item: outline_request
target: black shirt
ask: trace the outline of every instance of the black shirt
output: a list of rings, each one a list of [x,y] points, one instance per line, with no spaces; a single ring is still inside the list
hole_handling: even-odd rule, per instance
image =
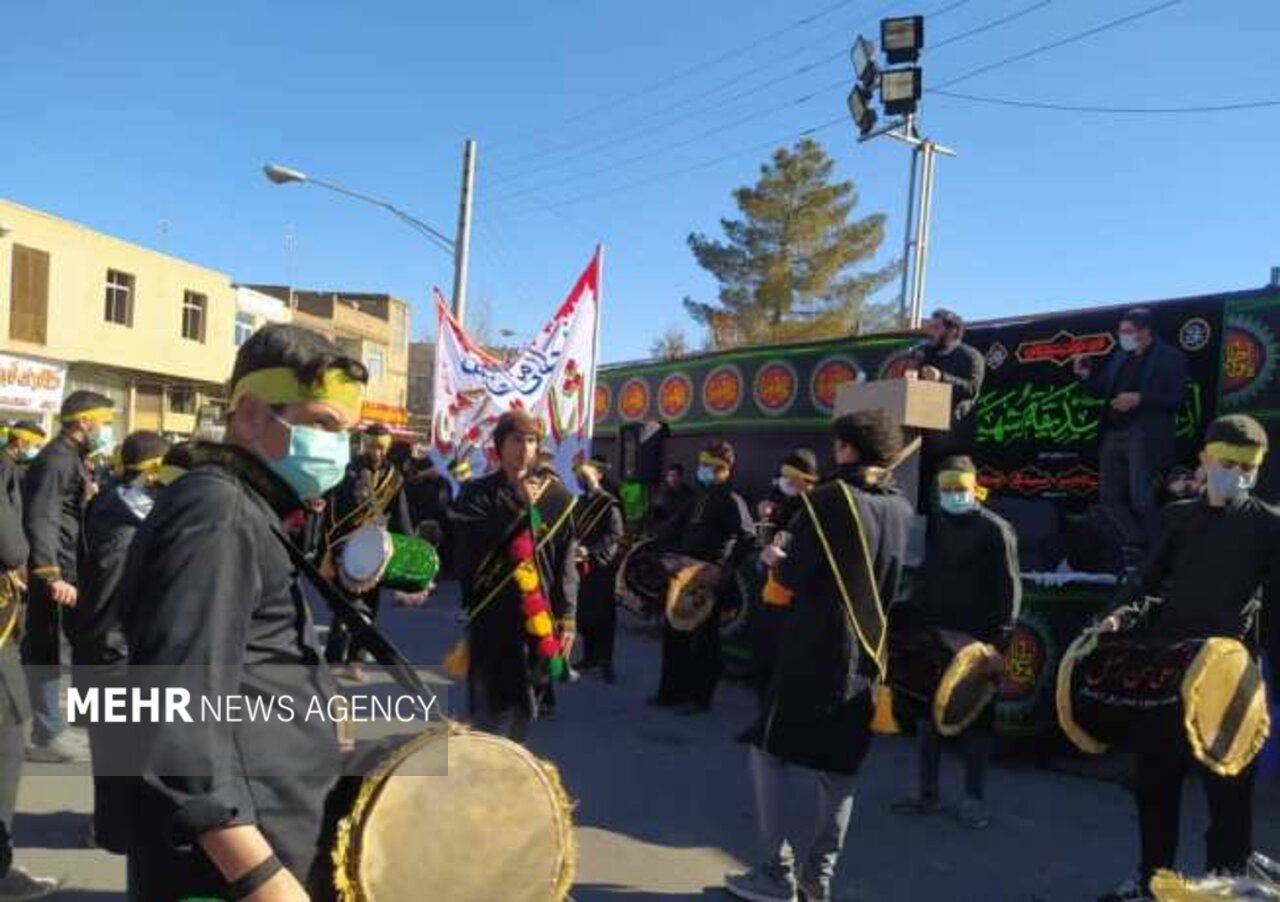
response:
[[[753,547],[754,528],[745,500],[726,483],[713,485],[697,493],[683,515],[670,522],[664,531],[664,539],[679,553],[698,560],[722,566],[731,566]]]
[[[1161,534],[1143,570],[1141,584],[1144,595],[1164,598],[1150,613],[1150,625],[1157,634],[1172,639],[1218,636],[1247,639],[1256,618],[1255,598],[1267,607],[1280,600],[1280,510],[1249,496],[1235,504],[1215,509],[1204,499],[1175,503],[1165,509]]]
[[[1120,365],[1112,391],[1112,398],[1123,393],[1138,393],[1149,355],[1125,351],[1125,356]],[[1122,412],[1108,405],[1107,412],[1107,423],[1113,429],[1126,429],[1135,421],[1136,409]]]
[[[83,447],[65,434],[61,434],[43,448],[29,469],[24,484],[25,527],[30,545],[30,569],[32,577],[49,582],[60,580],[75,582],[82,523],[86,501],[88,479]]]
[[[224,825],[257,824],[286,867],[304,882],[317,852],[325,796],[339,770],[335,725],[326,718],[304,716],[314,701],[324,707],[337,690],[318,646],[309,601],[315,591],[299,574],[277,532],[282,519],[302,506],[290,489],[254,457],[230,446],[208,446],[210,455],[165,490],[133,539],[119,597],[132,674],[141,665],[183,666],[182,677],[194,695],[292,698],[297,717],[238,723],[214,720],[155,725],[139,743],[141,781],[135,781],[130,857],[142,879],[139,898],[158,899],[225,895],[225,884],[194,840],[202,833]]]
[[[985,359],[975,348],[962,342],[954,345],[946,348],[931,344],[919,351],[917,355],[920,365],[936,367],[941,373],[941,381],[952,386],[951,399],[954,423],[958,423],[966,418],[972,410],[980,393],[985,377]]]
[[[895,624],[907,622],[965,633],[983,642],[998,643],[1005,639],[1018,615],[1021,602],[1021,583],[1015,534],[1008,522],[980,505],[974,512],[959,515],[941,514],[930,518],[925,558],[915,577],[909,604],[901,611],[895,611]]]

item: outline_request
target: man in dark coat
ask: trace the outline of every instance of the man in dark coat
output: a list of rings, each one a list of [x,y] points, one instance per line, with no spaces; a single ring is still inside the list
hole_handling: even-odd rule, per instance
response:
[[[621,508],[618,499],[603,489],[601,467],[598,461],[592,459],[581,462],[576,469],[582,494],[574,510],[574,526],[579,548],[578,567],[580,579],[578,619],[583,646],[580,669],[601,668],[603,680],[610,684],[615,681],[614,652],[617,617],[615,583],[620,545],[624,530]]]
[[[120,590],[122,618],[129,652],[130,677],[146,684],[178,679],[198,698],[292,699],[296,717],[206,719],[148,724],[131,744],[134,771],[128,856],[130,890],[138,899],[227,898],[301,899],[311,869],[332,875],[326,855],[318,853],[325,797],[339,771],[335,723],[322,716],[307,716],[313,704],[326,711],[337,689],[320,652],[309,601],[317,591],[297,567],[283,525],[340,481],[351,456],[347,431],[358,421],[366,368],[323,337],[293,325],[272,325],[258,331],[239,349],[232,377],[226,444],[196,446],[191,468],[163,492],[133,540]]]
[[[77,568],[81,545],[81,526],[93,482],[86,461],[91,454],[101,453],[112,446],[113,401],[92,391],[75,391],[64,400],[61,412],[62,432],[43,448],[28,470],[24,485],[24,520],[30,547],[30,588],[22,659],[27,666],[33,713],[30,758],[39,762],[87,761],[87,740],[67,729],[58,706],[60,632],[74,643],[74,609],[78,601]]]
[[[916,573],[909,602],[895,606],[892,614],[895,630],[929,628],[945,631],[944,638],[963,643],[978,640],[1004,653],[1021,606],[1021,585],[1016,535],[1009,523],[985,507],[980,501],[976,467],[968,456],[956,456],[942,461],[937,481],[941,512],[930,518],[924,563]],[[961,736],[966,771],[965,796],[956,813],[962,824],[978,830],[987,827],[985,784],[993,737],[994,704],[988,704],[979,718]],[[896,812],[911,814],[935,813],[941,809],[938,781],[942,740],[927,713],[918,719],[919,759],[919,793],[894,805]]]
[[[735,567],[754,549],[754,527],[745,501],[731,486],[736,453],[728,441],[712,440],[699,455],[698,480],[701,488],[690,505],[664,526],[656,542],[660,548],[719,567],[719,581],[715,588],[716,604],[709,616],[692,631],[676,630],[668,620],[664,621],[661,677],[658,692],[647,703],[658,707],[678,707],[683,715],[709,712],[722,669],[720,653],[720,612],[736,602]]]
[[[12,424],[9,428],[4,449],[0,453],[0,472],[14,470],[20,482],[24,479],[28,468],[38,455],[47,437],[45,430],[39,424],[29,420],[21,420]]]
[[[1175,461],[1177,416],[1186,401],[1189,380],[1187,362],[1182,352],[1155,335],[1154,314],[1149,308],[1135,308],[1122,315],[1117,331],[1120,346],[1098,367],[1089,358],[1077,357],[1072,367],[1088,393],[1105,401],[1100,428],[1099,469],[1100,474],[1099,501],[1123,518],[1133,546],[1146,547],[1159,530],[1159,491],[1164,471]]]
[[[796,899],[797,882],[808,900],[826,901],[850,820],[856,774],[869,747],[873,706],[871,688],[883,664],[884,610],[897,594],[912,511],[885,468],[902,448],[902,432],[883,411],[865,411],[841,417],[834,424],[835,477],[805,497],[805,511],[791,522],[792,538],[776,578],[793,594],[792,609],[763,714],[757,725],[750,756],[761,858],[751,872],[726,877],[726,890],[742,899],[785,902]],[[786,837],[782,807],[796,797],[785,792],[786,776],[792,768],[814,778],[820,790],[817,835],[797,876],[792,847]]]
[[[1265,648],[1274,671],[1280,644],[1273,607],[1280,598],[1280,510],[1251,495],[1268,448],[1268,435],[1258,422],[1241,414],[1219,417],[1207,430],[1201,461],[1205,469],[1205,494],[1169,505],[1164,511],[1162,528],[1133,591],[1134,601],[1103,619],[1105,630],[1139,630],[1139,638],[1169,643],[1192,638],[1223,637],[1242,641],[1256,658]],[[1104,902],[1150,900],[1149,881],[1156,871],[1174,868],[1177,856],[1182,788],[1189,774],[1199,776],[1207,798],[1209,826],[1205,834],[1205,871],[1227,875],[1243,875],[1253,855],[1253,813],[1254,763],[1233,777],[1216,774],[1193,758],[1189,744],[1159,742],[1138,752],[1132,786],[1137,807],[1140,848],[1137,881],[1129,881],[1100,899]]]
[[[465,484],[451,514],[456,563],[467,619],[469,709],[474,726],[522,742],[538,712],[538,693],[563,676],[574,642],[579,589],[572,515],[575,499],[556,477],[537,474],[539,423],[523,409],[504,412],[493,430],[493,440],[500,465],[499,470]],[[545,637],[531,632],[532,612],[526,610],[531,592],[542,595],[554,623]],[[535,544],[530,567],[521,567],[513,546],[523,534]],[[546,654],[554,644],[557,655]]]
[[[338,548],[343,538],[361,526],[371,522],[384,524],[389,531],[404,535],[413,535],[413,525],[401,470],[388,458],[392,447],[392,437],[387,427],[380,423],[364,428],[361,440],[361,456],[349,467],[341,484],[329,495],[325,512],[325,542],[335,567],[340,567]],[[358,664],[363,650],[352,642],[346,627],[340,623],[332,623],[326,647],[326,660],[332,664]],[[376,621],[382,589],[376,586],[358,597],[357,603]],[[352,675],[360,675],[357,668]]]
[[[684,466],[678,463],[670,465],[665,471],[662,484],[651,507],[651,516],[654,526],[659,527],[679,517],[693,502],[697,492],[686,482]]]
[[[62,881],[35,877],[14,863],[13,822],[24,759],[24,728],[31,714],[28,690],[18,651],[23,589],[22,572],[28,561],[29,547],[23,528],[23,505],[16,462],[6,453],[0,452],[4,460],[0,465],[0,899],[38,899],[56,890]]]

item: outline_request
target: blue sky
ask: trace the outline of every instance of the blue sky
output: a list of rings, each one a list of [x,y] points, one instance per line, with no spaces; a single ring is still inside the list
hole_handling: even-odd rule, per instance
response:
[[[840,52],[860,29],[874,36],[880,13],[930,12],[946,2],[703,0],[622,4],[591,0],[450,4],[403,0],[364,3],[311,0],[12,4],[6,10],[0,136],[0,195],[228,272],[237,280],[391,292],[415,302],[415,336],[431,331],[430,285],[451,286],[451,261],[389,216],[312,187],[268,185],[258,167],[272,159],[392,200],[451,235],[455,226],[462,140],[481,141],[471,293],[497,327],[531,334],[560,301],[599,240],[606,244],[604,359],[638,358],[665,326],[688,325],[680,299],[713,297],[715,283],[693,263],[684,239],[733,212],[730,190],[753,179],[768,149],[750,149],[844,115],[848,62],[836,58],[788,79],[796,70]],[[1280,260],[1274,147],[1280,134],[1280,108],[1196,116],[1107,116],[1006,109],[929,96],[922,111],[926,131],[962,155],[939,163],[928,296],[975,317],[1256,286]],[[1088,105],[1167,106],[1280,98],[1280,56],[1274,53],[1280,5],[1262,0],[1185,1],[1136,22],[966,81],[954,89],[987,96]],[[1006,24],[925,54],[926,86],[1147,6],[1156,0],[1053,0]],[[884,260],[900,252],[907,149],[886,139],[859,146],[843,122],[818,136],[861,190],[860,211],[889,214]],[[1028,8],[1035,0],[971,0],[929,22],[929,45]],[[719,160],[675,178],[664,175]]]

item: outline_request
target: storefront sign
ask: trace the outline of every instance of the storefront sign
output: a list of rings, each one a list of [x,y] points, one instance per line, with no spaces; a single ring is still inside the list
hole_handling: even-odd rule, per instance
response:
[[[60,409],[66,383],[66,368],[63,364],[43,362],[21,357],[0,354],[0,408],[34,414],[55,413]]]

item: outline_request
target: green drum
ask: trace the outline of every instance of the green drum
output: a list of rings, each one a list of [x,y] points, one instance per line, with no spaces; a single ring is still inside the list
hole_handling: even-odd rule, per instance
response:
[[[390,533],[392,552],[383,576],[382,584],[388,588],[411,593],[418,593],[427,589],[436,578],[440,567],[439,555],[435,547],[424,539],[415,536]]]

